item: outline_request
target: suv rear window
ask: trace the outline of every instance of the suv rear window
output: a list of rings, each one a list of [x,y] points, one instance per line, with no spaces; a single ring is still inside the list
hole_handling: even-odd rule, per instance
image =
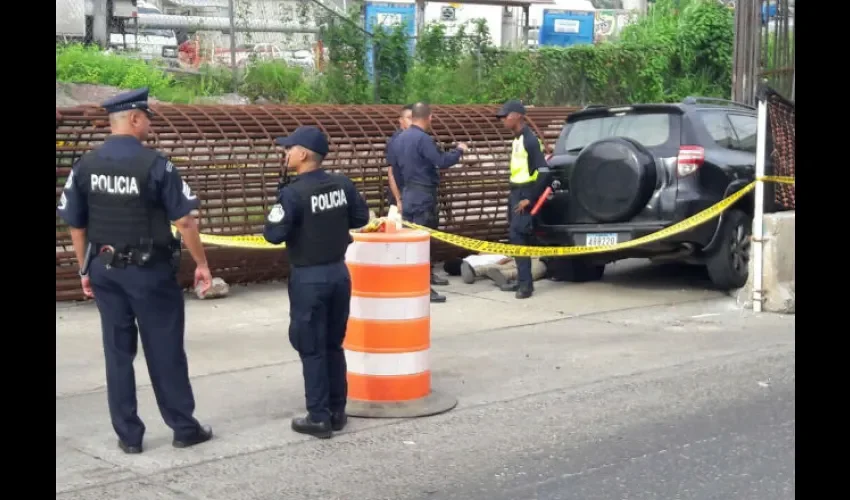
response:
[[[556,145],[555,154],[562,154],[566,152],[575,152],[597,140],[610,137],[627,137],[637,141],[647,147],[655,147],[663,145],[670,139],[671,131],[671,115],[667,113],[641,113],[618,116],[610,116],[590,118],[574,122],[563,129]]]

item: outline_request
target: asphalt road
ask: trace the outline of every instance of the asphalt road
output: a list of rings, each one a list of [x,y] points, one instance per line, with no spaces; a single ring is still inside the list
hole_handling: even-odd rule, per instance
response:
[[[663,391],[670,404],[683,409],[607,433],[603,427],[584,439],[570,439],[577,430],[567,422],[549,424],[534,442],[544,441],[546,434],[565,437],[515,459],[508,459],[502,470],[492,469],[493,475],[483,475],[456,491],[421,497],[434,499],[549,500],[675,499],[712,500],[782,500],[795,498],[795,398],[793,354],[776,354],[755,360],[736,360],[722,365],[704,368],[681,377],[643,380],[632,386],[635,391]],[[687,389],[695,389],[695,380],[710,384],[700,386],[700,390],[729,391],[708,407],[698,403],[688,408]],[[773,373],[770,382],[761,381],[762,391],[752,390],[753,380],[766,371]],[[684,400],[672,400],[673,395],[680,395]]]
[[[654,280],[566,287],[543,282],[534,301],[515,301],[507,294],[485,288],[455,286],[449,302],[433,309],[432,341],[433,387],[458,397],[458,407],[442,415],[410,420],[351,419],[348,428],[330,440],[317,440],[291,433],[288,419],[304,410],[299,360],[286,343],[286,311],[278,287],[251,287],[221,302],[190,301],[188,347],[199,418],[215,427],[216,440],[189,450],[172,450],[169,430],[160,422],[142,358],[136,363],[140,412],[148,427],[145,454],[130,457],[117,450],[109,423],[102,385],[102,354],[93,307],[57,307],[57,499],[97,500],[400,500],[653,499],[782,500],[795,498],[795,317],[740,311],[731,299],[684,287],[678,276],[671,283]]]

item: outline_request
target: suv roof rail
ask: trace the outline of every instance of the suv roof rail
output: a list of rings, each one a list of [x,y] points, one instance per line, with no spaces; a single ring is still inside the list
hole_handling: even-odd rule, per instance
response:
[[[607,106],[600,104],[588,104],[581,109],[584,110],[596,108],[603,108],[607,107]]]
[[[702,103],[711,104],[709,103],[723,104],[738,107],[754,110],[756,109],[755,107],[726,99],[718,98],[706,97],[692,96],[688,96],[683,99],[682,103],[692,105]]]

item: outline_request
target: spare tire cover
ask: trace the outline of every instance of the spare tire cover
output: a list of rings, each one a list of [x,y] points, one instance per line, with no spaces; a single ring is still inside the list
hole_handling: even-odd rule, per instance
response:
[[[591,216],[601,222],[616,222],[627,221],[637,214],[648,201],[655,187],[657,175],[654,158],[650,152],[638,142],[628,138],[617,137],[603,139],[590,144],[582,150],[577,159],[570,178],[570,191],[577,203]]]

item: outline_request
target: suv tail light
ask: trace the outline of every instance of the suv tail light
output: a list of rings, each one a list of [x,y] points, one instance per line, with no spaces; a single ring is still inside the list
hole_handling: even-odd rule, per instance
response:
[[[677,160],[677,173],[678,177],[684,177],[693,174],[701,166],[705,159],[704,148],[700,146],[694,146],[686,145],[680,147]]]

